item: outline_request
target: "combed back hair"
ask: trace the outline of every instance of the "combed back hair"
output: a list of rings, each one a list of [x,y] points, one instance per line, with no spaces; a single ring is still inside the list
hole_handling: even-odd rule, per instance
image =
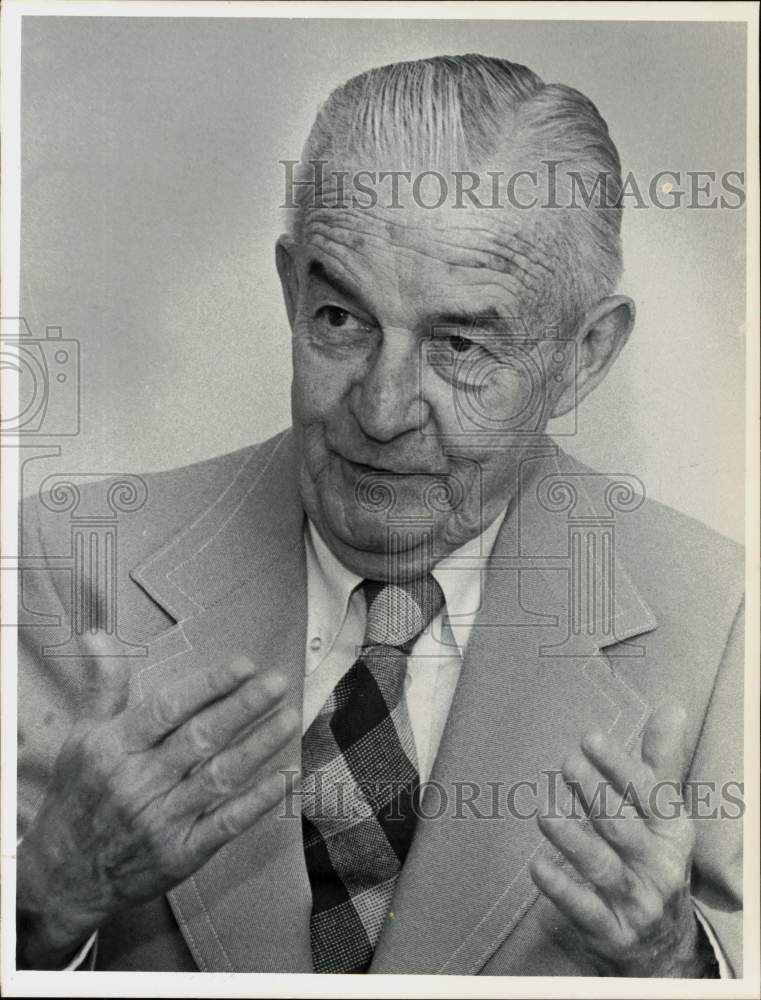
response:
[[[574,208],[540,208],[548,193],[540,180],[533,193],[539,200],[539,212],[512,211],[512,217],[534,215],[534,226],[552,244],[555,258],[564,262],[539,295],[562,324],[574,323],[587,306],[613,291],[621,275],[621,169],[618,154],[606,124],[592,102],[578,90],[559,84],[545,84],[534,71],[508,60],[476,54],[436,57],[386,65],[361,73],[334,90],[319,111],[304,148],[300,170],[321,159],[339,168],[351,164],[370,170],[505,171],[540,168],[543,162],[552,161],[557,186],[553,197],[564,207],[571,198],[569,172],[574,172],[589,193],[603,177],[605,198],[602,205],[599,189],[588,207],[579,196],[578,180]],[[300,239],[306,199],[304,189],[295,194],[294,234]]]

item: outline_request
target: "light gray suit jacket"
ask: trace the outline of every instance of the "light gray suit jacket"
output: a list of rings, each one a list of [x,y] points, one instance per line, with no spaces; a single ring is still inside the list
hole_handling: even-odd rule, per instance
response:
[[[527,485],[506,517],[492,554],[480,609],[432,775],[446,789],[456,782],[515,784],[557,769],[585,732],[600,726],[633,745],[654,707],[671,698],[687,708],[692,754],[685,777],[715,782],[741,780],[743,682],[742,563],[738,547],[694,521],[650,500],[640,502],[546,443],[524,467]],[[275,664],[291,678],[290,699],[301,708],[306,624],[304,517],[295,486],[292,434],[285,432],[262,444],[182,469],[144,477],[148,497],[140,509],[120,516],[111,544],[117,543],[115,570],[94,574],[80,561],[83,588],[72,587],[72,560],[83,557],[70,514],[63,516],[54,502],[26,501],[23,512],[23,554],[46,554],[48,566],[22,573],[19,684],[19,834],[23,834],[41,800],[55,756],[81,709],[83,691],[100,669],[87,626],[87,609],[116,599],[116,619],[105,623],[120,639],[132,699],[242,648],[257,662]],[[372,973],[595,975],[577,950],[565,921],[533,887],[527,865],[536,852],[550,850],[533,820],[514,815],[490,819],[449,811],[442,819],[420,819],[371,968]],[[203,868],[164,897],[123,914],[100,931],[97,968],[110,970],[311,971],[309,939],[310,889],[303,856],[300,821],[274,813],[227,845]],[[741,822],[730,817],[699,820],[692,894],[713,928],[736,976],[741,974]],[[616,585],[612,597],[578,597],[592,565]],[[81,491],[79,530],[102,499],[103,485]],[[295,737],[277,763],[285,769],[299,767],[301,741]],[[602,530],[594,543],[584,541],[590,527]]]

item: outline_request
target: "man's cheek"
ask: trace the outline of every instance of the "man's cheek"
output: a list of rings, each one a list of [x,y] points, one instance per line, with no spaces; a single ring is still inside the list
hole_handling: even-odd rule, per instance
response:
[[[304,417],[310,416],[317,417],[329,412],[341,399],[349,382],[340,365],[329,363],[321,353],[311,350],[306,345],[300,345],[294,348],[293,360],[294,370],[293,392],[294,400],[294,411]]]
[[[313,420],[328,421],[343,412],[345,395],[344,386],[337,378],[335,373],[313,370],[296,376],[294,383],[294,414],[304,420]]]

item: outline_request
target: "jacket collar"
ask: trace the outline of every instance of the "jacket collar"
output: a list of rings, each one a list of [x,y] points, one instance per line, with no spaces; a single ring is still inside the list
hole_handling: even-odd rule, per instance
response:
[[[528,585],[539,606],[551,606],[564,601],[570,606],[578,595],[568,575],[573,545],[587,544],[590,550],[579,554],[585,565],[594,566],[598,586],[612,565],[609,607],[601,594],[573,607],[572,632],[586,635],[584,649],[600,649],[656,627],[655,617],[638,592],[615,545],[606,549],[604,538],[615,534],[615,521],[638,508],[644,491],[641,482],[629,474],[611,477],[591,471],[546,439],[533,448],[521,466],[517,502],[512,503],[493,554],[494,566],[507,570],[520,564],[523,587]],[[247,455],[230,483],[225,485],[216,501],[179,536],[131,571],[131,578],[180,623],[222,598],[252,576],[254,567],[263,570],[278,563],[283,552],[302,546],[303,514],[296,487],[292,433],[285,431]],[[587,542],[593,534],[597,544]]]

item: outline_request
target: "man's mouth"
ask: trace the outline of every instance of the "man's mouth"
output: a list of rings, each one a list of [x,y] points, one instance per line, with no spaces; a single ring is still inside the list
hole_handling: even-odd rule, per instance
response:
[[[368,463],[355,460],[339,452],[334,450],[334,454],[344,463],[361,475],[368,475],[372,474],[379,475],[407,476],[420,475],[432,475],[436,474],[417,467],[404,467],[401,463],[396,467],[368,464]]]

